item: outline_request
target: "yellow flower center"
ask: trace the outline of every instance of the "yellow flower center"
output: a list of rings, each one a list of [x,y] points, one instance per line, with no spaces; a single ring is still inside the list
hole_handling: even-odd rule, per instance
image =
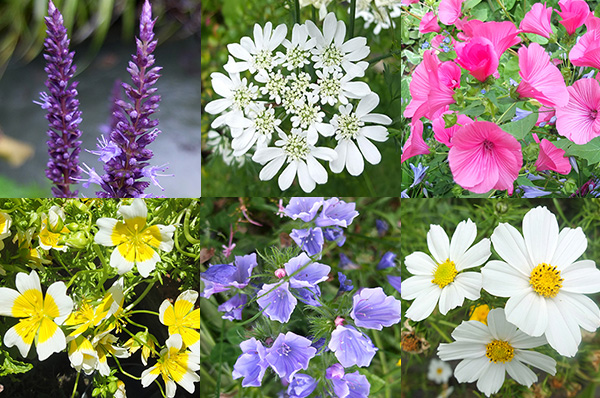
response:
[[[495,363],[501,362],[503,363],[512,361],[514,354],[514,349],[510,344],[505,341],[493,340],[492,342],[486,345],[486,355],[489,359]]]
[[[433,276],[432,283],[436,284],[441,288],[443,288],[452,282],[453,282],[458,272],[457,271],[454,262],[446,258],[446,261],[438,265],[435,271]]]
[[[443,369],[441,368],[437,368],[436,373],[437,371],[437,374],[441,375],[443,373]]]
[[[545,263],[541,263],[532,270],[530,277],[530,284],[537,293],[545,297],[555,297],[562,286],[563,279],[561,277],[561,272],[554,266]]]

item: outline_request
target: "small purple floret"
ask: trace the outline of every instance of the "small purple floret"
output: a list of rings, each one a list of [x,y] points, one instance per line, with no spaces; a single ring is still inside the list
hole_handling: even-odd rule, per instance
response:
[[[261,290],[257,294],[258,297],[257,302],[261,309],[264,309],[264,314],[268,316],[271,320],[283,323],[287,323],[297,303],[297,299],[293,296],[289,290],[289,282],[278,284],[264,284]]]
[[[236,362],[232,374],[234,380],[243,377],[242,386],[244,387],[248,387],[252,386],[257,387],[261,385],[266,369],[269,365],[265,359],[267,352],[260,342],[254,338],[252,338],[241,343],[240,346],[243,352]]]
[[[322,211],[316,219],[316,225],[321,227],[337,225],[344,228],[348,227],[359,213],[355,209],[355,203],[347,203],[335,197],[324,202]]]
[[[369,366],[377,350],[368,336],[364,335],[351,326],[337,326],[332,333],[328,348],[333,352],[340,363],[346,368],[355,365],[362,367]]]
[[[378,270],[380,270],[396,266],[395,260],[397,256],[395,253],[391,252],[386,252],[382,257],[377,267]]]
[[[328,228],[324,229],[323,234],[325,238],[329,241],[334,241],[337,243],[338,247],[342,247],[344,244],[346,240],[343,229],[341,227],[335,226],[336,227]]]
[[[315,227],[317,228],[300,229],[301,230],[293,229],[290,236],[300,248],[306,252],[309,256],[313,256],[320,253],[322,251],[324,242],[323,233],[320,227]]]
[[[288,387],[287,392],[290,398],[305,398],[309,396],[315,389],[317,387],[318,383],[314,378],[308,375],[304,374],[296,373],[292,381]]]
[[[354,319],[357,326],[372,329],[381,330],[384,326],[388,327],[401,321],[401,302],[393,297],[386,295],[381,287],[375,288],[367,288],[361,289],[358,293],[353,296],[353,308],[350,316]]]
[[[292,332],[287,332],[285,335],[280,333],[276,340],[268,351],[266,359],[269,364],[281,379],[291,380],[298,371],[302,369],[307,369],[310,359],[314,357],[316,353],[316,349],[311,346],[311,341],[304,337],[298,335]]]
[[[230,321],[242,319],[242,312],[243,308],[247,303],[247,295],[243,294],[237,294],[224,303],[218,306],[218,310],[226,313],[221,317]]]
[[[331,269],[329,266],[320,263],[314,262],[304,253],[301,254],[289,260],[285,265],[286,274],[291,276],[290,281],[290,286],[294,288],[313,287],[322,282],[328,279],[328,275]],[[298,270],[300,271],[292,276]]]
[[[295,220],[299,218],[305,222],[310,222],[315,216],[317,212],[323,203],[323,197],[292,197],[288,205],[285,209],[285,214],[289,217]]]

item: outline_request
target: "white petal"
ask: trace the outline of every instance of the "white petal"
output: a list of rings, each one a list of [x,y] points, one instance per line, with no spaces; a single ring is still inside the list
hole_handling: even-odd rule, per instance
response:
[[[56,305],[59,311],[59,316],[54,320],[57,324],[61,325],[71,313],[73,308],[73,302],[71,298],[66,294],[66,286],[63,281],[58,281],[49,286],[46,292],[46,296],[45,301],[50,296]]]
[[[530,365],[542,370],[552,375],[556,375],[556,361],[552,358],[546,355],[542,354],[538,352],[525,350],[516,349],[514,359]]]
[[[323,184],[327,182],[328,176],[326,169],[312,156],[307,156],[307,162],[308,170],[311,177],[319,184]]]
[[[593,260],[582,260],[574,263],[565,270],[561,272],[561,276],[564,280],[562,286],[561,291],[564,291],[573,293],[592,294],[600,292],[600,270],[597,269]]]
[[[464,359],[476,359],[481,357],[485,357],[486,351],[485,345],[481,344],[475,344],[472,342],[455,342],[448,344],[440,344],[438,351],[439,358],[445,361]]]
[[[37,351],[40,362],[46,359],[54,353],[62,352],[66,347],[66,341],[65,336],[63,332],[60,327],[57,327],[54,333],[50,338],[43,342],[37,342]],[[52,322],[51,320],[46,322]]]
[[[441,290],[437,285],[432,285],[427,289],[422,291],[422,294],[417,297],[412,304],[407,310],[404,317],[414,320],[412,321],[420,321],[428,317],[432,313],[436,306],[438,302],[440,296]]]
[[[350,98],[356,99],[363,98],[368,95],[372,93],[371,89],[370,89],[369,85],[363,82],[347,82],[342,84],[341,88],[346,96]]]
[[[527,277],[529,276],[533,268],[530,263],[524,240],[520,233],[512,225],[505,223],[501,223],[494,231],[491,238],[495,251],[510,265]]]
[[[184,375],[181,380],[180,380],[176,383],[178,384],[191,394],[193,394],[195,389],[194,383],[199,382],[200,380],[200,376],[195,373],[189,370],[184,374]]]
[[[108,218],[104,218],[97,219],[97,224],[99,228],[97,233],[94,237],[94,242],[100,245],[107,246],[109,247],[114,245],[112,238],[112,235],[114,228],[118,221],[116,219]]]
[[[569,357],[573,357],[577,353],[579,344],[581,340],[581,334],[579,326],[571,314],[569,308],[562,308],[560,301],[551,299],[546,301],[547,305],[547,313],[550,320],[546,329],[545,334],[549,344],[553,348],[561,355]]]
[[[450,245],[448,236],[441,226],[437,225],[431,225],[429,230],[427,234],[427,242],[429,250],[434,258],[438,264],[444,263],[449,257],[449,245]]]
[[[434,272],[438,265],[426,254],[422,252],[415,252],[405,257],[405,265],[407,269],[411,274],[416,275],[425,275],[431,278]]]
[[[529,283],[529,278],[524,276],[518,271],[503,261],[491,260],[480,270],[483,277],[483,288],[488,292],[496,296],[503,297],[510,297],[521,293],[527,290],[532,290]]]
[[[288,189],[291,185],[296,175],[297,165],[295,161],[292,161],[284,170],[278,178],[278,182],[280,189],[284,190]]]
[[[549,313],[547,307],[548,302],[545,298],[532,291],[525,291],[511,297],[507,302],[505,307],[506,319],[515,325],[524,332],[532,336],[541,336],[547,328],[549,323]]]
[[[516,349],[524,349],[535,348],[547,344],[547,340],[546,340],[545,336],[532,337],[526,334],[519,330],[517,330],[514,336],[510,339],[509,343]]]
[[[380,126],[368,126],[360,128],[361,134],[365,137],[374,141],[383,142],[387,140],[388,136],[388,131],[386,127]]]
[[[215,115],[220,113],[224,111],[230,106],[232,105],[232,101],[230,99],[226,98],[222,98],[211,101],[207,104],[204,109],[207,113]]]
[[[279,156],[285,157],[281,148],[269,147],[264,147],[257,150],[251,159],[254,161],[261,164],[264,164],[273,159]]]
[[[286,36],[287,32],[287,27],[285,24],[281,24],[276,27],[270,40],[268,46],[268,50],[272,51],[274,50],[282,43]]]
[[[146,220],[147,216],[147,208],[144,200],[139,198],[135,198],[129,206],[125,205],[121,205],[119,208],[118,213],[123,216],[124,219],[128,219],[141,218]]]
[[[473,359],[466,359],[460,362],[457,366],[455,370],[454,375],[457,380],[462,383],[468,382],[472,382],[476,381],[485,370],[490,366],[490,362],[488,358],[484,356],[484,357]]]
[[[12,316],[12,310],[14,303],[14,301],[22,295],[18,291],[8,288],[4,287],[0,287],[0,316]]]
[[[285,161],[285,157],[281,156],[275,158],[265,165],[259,174],[259,179],[263,181],[267,181],[272,179],[282,167]]]
[[[505,378],[505,364],[497,363],[491,363],[481,374],[477,382],[477,388],[482,392],[488,396],[497,392],[498,392],[504,382]]]
[[[360,100],[355,112],[357,117],[361,119],[370,112],[378,106],[379,102],[379,96],[375,93],[371,93]],[[351,39],[348,43],[350,43]]]
[[[36,272],[32,271],[29,275],[23,272],[19,272],[16,277],[16,286],[18,291],[23,294],[28,290],[37,290],[41,292],[41,287],[39,278]]]
[[[154,270],[156,265],[160,260],[160,256],[158,253],[154,252],[152,258],[142,262],[137,262],[136,264],[138,271],[142,277],[146,278]]]
[[[308,193],[314,190],[316,183],[314,179],[310,175],[307,164],[303,161],[298,161],[297,163],[298,169],[298,173],[299,183],[304,192]]]
[[[153,369],[157,368],[158,365],[156,365],[143,371],[142,375],[141,376],[141,383],[144,388],[150,385],[160,374],[160,372],[154,373],[150,373]]]
[[[360,175],[364,169],[364,162],[363,157],[355,143],[352,141],[348,141],[347,148],[346,164],[346,168],[351,175],[356,176]]]
[[[336,46],[341,48],[343,44],[345,36],[346,31],[346,27],[344,21],[337,21],[337,25],[335,35],[333,39],[333,42]]]
[[[365,159],[368,162],[374,165],[379,163],[381,160],[381,155],[379,151],[376,146],[363,136],[357,136],[357,142],[359,147]]]
[[[456,263],[473,243],[475,240],[477,233],[477,228],[475,223],[469,219],[462,221],[458,224],[450,242],[449,258]]]
[[[600,310],[595,302],[588,297],[580,294],[575,294],[564,292],[560,292],[556,299],[560,299],[563,303],[563,308],[569,311],[579,326],[590,332],[594,332],[600,325]]]
[[[407,300],[412,300],[419,296],[423,290],[428,288],[432,286],[431,276],[414,276],[402,281],[401,291],[401,295],[402,299]]]
[[[544,207],[538,207],[529,211],[525,216],[523,220],[523,235],[531,263],[535,266],[541,263],[551,264],[551,261],[557,246],[559,230],[557,221],[555,215]]]
[[[346,158],[347,150],[348,140],[342,140],[336,146],[335,150],[337,154],[337,158],[329,163],[330,168],[332,172],[336,173],[340,173],[344,168],[346,162]]]
[[[460,257],[454,260],[457,270],[459,271],[470,268],[477,267],[483,264],[491,255],[490,244],[490,239],[484,238],[479,242],[468,250]]]
[[[110,263],[111,267],[117,268],[117,272],[121,275],[132,270],[133,268],[134,262],[130,262],[125,259],[120,253],[118,248],[115,248],[111,254]]]
[[[29,351],[32,344],[27,344],[19,335],[16,331],[16,324],[6,332],[4,336],[4,345],[7,347],[11,347],[16,346],[23,357],[27,357]]]
[[[581,228],[579,227],[575,229],[565,228],[560,232],[556,249],[550,264],[557,267],[560,271],[565,270],[583,254],[587,247],[587,240]]]
[[[333,149],[325,147],[313,147],[310,154],[316,158],[324,160],[329,161],[335,160],[338,156],[338,153]]]
[[[336,17],[334,13],[329,13],[326,17],[323,23],[323,32],[324,42],[326,45],[331,43],[336,32],[337,28],[337,21]],[[310,32],[310,25],[309,30]]]
[[[249,53],[247,49],[246,49],[238,43],[232,43],[227,45],[227,49],[228,49],[230,54],[237,58],[241,59],[245,61],[249,61],[252,59],[252,55]]]
[[[476,272],[462,272],[457,275],[452,285],[455,285],[461,295],[471,300],[475,300],[479,299],[482,286],[482,277],[480,273]]]
[[[349,53],[359,51],[364,51],[363,49],[367,46],[367,42],[366,38],[362,37],[354,37],[343,44],[341,48],[343,52]],[[360,60],[364,58],[364,55],[362,58],[350,59],[348,60],[352,61],[356,61]]]
[[[517,330],[516,326],[506,321],[504,310],[499,308],[491,310],[488,314],[487,319],[488,328],[490,332],[495,339],[505,341],[511,341],[512,336],[514,335]]]
[[[455,283],[450,283],[450,284],[441,289],[441,293],[439,301],[439,310],[442,315],[446,315],[448,311],[452,309],[462,305],[464,301],[464,296],[460,294],[456,287]]]
[[[537,380],[537,375],[530,369],[522,363],[516,360],[512,360],[506,364],[506,370],[511,377],[521,385],[530,386]]]
[[[451,334],[455,340],[460,341],[467,343],[472,344],[476,343],[485,345],[492,341],[492,336],[489,332],[488,327],[484,324],[478,321],[472,320],[474,321],[463,321]]]
[[[381,114],[370,114],[362,117],[361,120],[364,122],[388,125],[392,123],[392,119],[385,115]]]

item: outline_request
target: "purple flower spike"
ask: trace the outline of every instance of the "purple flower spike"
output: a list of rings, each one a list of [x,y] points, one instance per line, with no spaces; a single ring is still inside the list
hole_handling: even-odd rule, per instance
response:
[[[334,226],[336,225],[344,228],[348,227],[359,213],[355,209],[355,203],[347,203],[337,198],[331,198],[323,203],[323,210],[316,220],[316,225],[321,227],[330,226]]]
[[[224,303],[218,306],[218,310],[226,313],[221,317],[230,321],[242,319],[242,312],[243,308],[247,303],[247,295],[241,294],[237,294]]]
[[[338,247],[342,247],[344,244],[346,240],[346,238],[344,234],[343,229],[337,226],[334,227],[325,229],[323,232],[324,237],[329,241],[334,241],[337,243]]]
[[[301,369],[307,369],[310,359],[314,357],[316,353],[316,349],[311,346],[311,341],[304,337],[298,335],[292,332],[288,332],[285,334],[280,334],[266,355],[266,360],[280,378],[291,381],[296,373]]]
[[[301,271],[300,271],[290,278],[290,285],[292,288],[313,287],[322,282],[328,279],[328,275],[331,269],[329,266],[315,262],[311,263],[311,259],[305,253],[301,253],[300,255],[289,260],[285,265],[285,270],[287,275],[291,275],[301,268]]]
[[[127,69],[132,78],[133,86],[125,83],[122,84],[129,102],[116,99],[115,104],[120,108],[120,112],[113,114],[118,120],[108,139],[120,148],[121,152],[106,162],[104,168],[106,173],[102,178],[101,188],[105,190],[96,193],[100,197],[139,197],[144,196],[144,190],[151,184],[143,178],[151,176],[154,183],[158,184],[156,180],[157,174],[155,170],[147,171],[150,166],[148,162],[153,156],[153,152],[146,147],[155,140],[160,131],[156,128],[159,120],[149,118],[157,111],[160,95],[154,95],[157,89],[152,87],[160,76],[161,67],[153,67],[155,61],[152,52],[156,49],[157,42],[154,38],[153,28],[156,20],[152,20],[152,11],[150,3],[146,0],[143,6],[140,21],[140,37],[136,39],[137,51]]]
[[[391,252],[386,252],[382,257],[377,267],[378,270],[380,270],[396,266],[395,261],[396,257],[397,257],[395,253]]]
[[[335,355],[339,362],[346,368],[355,365],[362,367],[369,366],[373,357],[378,349],[373,344],[369,338],[352,327],[339,325],[333,332],[328,347]]]
[[[315,389],[317,387],[318,383],[314,378],[308,375],[304,374],[297,373],[294,377],[288,388],[287,392],[290,398],[305,398],[309,396]]]
[[[401,302],[393,297],[386,295],[381,287],[375,288],[367,288],[361,289],[358,293],[353,296],[353,308],[350,316],[354,319],[357,326],[372,329],[381,330],[383,326],[388,327],[401,321]]]
[[[254,338],[251,339],[244,341],[240,344],[243,354],[239,357],[234,365],[234,369],[232,373],[233,379],[244,377],[242,384],[243,387],[260,387],[266,370],[269,365],[265,359],[267,352],[260,342]]]
[[[320,227],[315,228],[301,229],[299,230],[293,229],[290,236],[302,250],[303,250],[310,256],[316,255],[322,251],[324,242],[323,233]]]
[[[280,322],[281,323],[287,323],[297,303],[297,299],[293,296],[289,290],[289,283],[285,282],[278,285],[276,284],[264,284],[261,290],[257,294],[258,297],[257,302],[261,309],[265,309],[264,312],[271,320]],[[279,286],[271,291],[275,286]]]
[[[317,212],[323,203],[323,197],[292,197],[288,205],[285,209],[285,214],[289,217],[295,220],[299,218],[305,222],[310,222],[315,216]]]
[[[81,113],[78,109],[79,103],[76,97],[78,93],[76,88],[79,82],[68,83],[76,71],[76,67],[73,63],[74,52],[69,52],[70,41],[67,36],[67,31],[63,23],[63,16],[50,0],[48,7],[48,15],[45,19],[47,30],[47,37],[44,42],[45,52],[44,57],[48,63],[45,68],[48,78],[45,83],[49,93],[40,93],[40,102],[35,102],[47,111],[46,118],[50,124],[47,133],[49,138],[47,142],[48,148],[49,160],[47,164],[46,175],[56,186],[51,189],[55,197],[76,197],[79,191],[71,191],[70,185],[75,184],[80,175],[79,164],[79,155],[81,148],[79,124],[82,120]]]
[[[401,276],[394,276],[388,275],[387,277],[390,284],[400,293],[401,291]]]

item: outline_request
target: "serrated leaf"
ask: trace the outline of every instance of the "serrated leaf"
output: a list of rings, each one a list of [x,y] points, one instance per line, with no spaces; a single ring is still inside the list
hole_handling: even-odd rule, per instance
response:
[[[582,145],[578,145],[566,139],[562,139],[552,143],[557,147],[562,149],[566,151],[566,156],[574,156],[588,161],[589,164],[592,165],[600,162],[600,136],[592,140],[586,144]]]
[[[538,113],[533,113],[520,120],[513,122],[508,123],[500,126],[504,131],[512,135],[517,139],[520,140],[524,139],[526,135],[530,132],[535,125],[537,121],[538,117]]]
[[[14,360],[7,354],[6,355],[2,364],[0,367],[0,377],[12,374],[16,374],[25,373],[32,369],[33,365],[29,363],[26,363]]]

